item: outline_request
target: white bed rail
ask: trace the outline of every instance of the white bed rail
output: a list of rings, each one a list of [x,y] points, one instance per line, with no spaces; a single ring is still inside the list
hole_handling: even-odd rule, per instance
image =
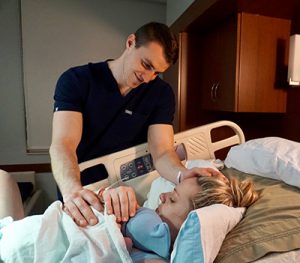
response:
[[[197,127],[186,131],[175,134],[175,145],[184,144],[187,154],[187,159],[211,159],[215,158],[215,152],[221,149],[245,142],[245,138],[243,133],[240,127],[236,124],[230,121],[220,121],[216,122]],[[219,128],[226,126],[232,129],[235,135],[219,141],[213,142],[212,141],[211,133],[213,129]]]
[[[230,121],[218,121],[175,134],[174,141],[176,146],[182,144],[186,151],[186,159],[211,159],[215,158],[215,152],[221,149],[229,147],[233,145],[239,144],[245,141],[244,135],[240,127],[236,124]],[[81,171],[99,164],[103,164],[110,176],[106,179],[87,186],[86,187],[92,190],[96,190],[100,187],[104,187],[121,179],[121,168],[124,164],[143,156],[149,155],[148,145],[145,143],[118,152],[84,162],[79,165]],[[138,194],[139,201],[145,200],[145,196],[148,191],[152,181],[159,176],[155,169],[141,176],[126,181],[125,184],[133,186]],[[213,129],[219,128],[226,126],[232,129],[234,133],[234,135],[228,138],[213,142],[212,141],[211,133]]]

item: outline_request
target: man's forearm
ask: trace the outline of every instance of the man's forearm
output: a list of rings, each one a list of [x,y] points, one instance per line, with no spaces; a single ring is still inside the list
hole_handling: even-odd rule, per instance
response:
[[[160,175],[170,181],[177,183],[177,176],[179,171],[183,171],[187,169],[182,165],[182,164],[177,154],[174,149],[174,138],[173,127],[170,125],[157,124],[149,126],[148,135],[148,142],[149,150],[151,154],[156,168]]]
[[[177,183],[177,176],[179,171],[187,170],[186,169],[182,164],[177,155],[175,151],[170,150],[165,152],[161,155],[156,158],[154,158],[154,164],[157,170],[161,176],[170,181],[174,183]]]
[[[50,148],[51,164],[54,177],[63,196],[69,192],[73,192],[77,190],[81,189],[82,186],[80,180],[80,173],[76,155],[73,151],[69,150],[67,147],[59,145],[52,145]]]

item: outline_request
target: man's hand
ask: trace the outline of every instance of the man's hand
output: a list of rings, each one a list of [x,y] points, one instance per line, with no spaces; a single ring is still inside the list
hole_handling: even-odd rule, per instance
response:
[[[195,168],[185,170],[181,172],[180,182],[185,179],[197,176],[214,176],[218,177],[223,180],[226,181],[228,180],[221,172],[212,168],[205,168],[193,167]]]
[[[135,215],[136,211],[139,206],[137,202],[135,191],[131,187],[125,186],[119,186],[121,187],[109,189],[104,191],[102,197],[106,207],[108,215],[109,214],[114,214],[116,217],[117,222],[124,222],[128,221],[129,217],[131,217]]]
[[[82,188],[79,190],[71,193],[67,195],[63,195],[64,203],[64,211],[70,216],[71,216],[76,224],[82,227],[89,225],[94,225],[98,223],[98,219],[93,212],[90,206],[94,207],[97,210],[101,212],[104,209],[97,195],[93,191],[86,189]]]

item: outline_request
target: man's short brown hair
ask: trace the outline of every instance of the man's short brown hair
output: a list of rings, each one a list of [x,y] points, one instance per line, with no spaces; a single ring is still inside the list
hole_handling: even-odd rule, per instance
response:
[[[146,24],[141,27],[135,32],[136,44],[136,48],[139,48],[141,46],[146,46],[150,42],[156,42],[162,46],[164,50],[165,58],[170,65],[175,63],[178,58],[178,42],[176,37],[174,33],[170,29],[167,25],[161,23],[155,22],[151,22]]]

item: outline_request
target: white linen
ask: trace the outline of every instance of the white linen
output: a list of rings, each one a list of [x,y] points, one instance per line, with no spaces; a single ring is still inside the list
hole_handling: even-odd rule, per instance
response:
[[[224,167],[224,163],[219,159],[214,159],[206,160],[200,159],[196,159],[194,160],[189,160],[185,163],[185,167],[189,169],[191,169],[195,167],[204,168],[211,168],[217,170],[223,169]]]
[[[236,207],[238,208],[231,207],[221,204],[215,204],[210,206],[204,207],[196,210],[201,226],[201,234],[203,247],[204,261],[205,263],[207,262],[212,263],[216,257],[226,236],[241,220],[246,209],[243,207]],[[222,220],[219,219],[222,218]]]
[[[209,206],[194,210],[188,216],[182,226],[174,244],[174,247],[171,256],[171,263],[178,263],[185,262],[194,263],[212,263],[216,257],[226,236],[241,220],[245,211],[245,208],[235,208],[220,204],[215,204]]]
[[[245,143],[232,147],[229,152],[225,160],[225,165],[229,168],[234,168],[243,172],[254,174],[274,179],[281,180],[290,185],[300,187],[300,143],[277,137],[266,137],[264,138],[250,140]]]
[[[99,222],[96,226],[88,226],[84,228],[77,226],[71,218],[67,214],[63,212],[61,202],[57,201],[47,208],[43,215],[31,216],[19,221],[15,221],[2,229],[3,236],[0,242],[0,251],[1,259],[6,263],[19,262],[17,263],[28,262],[44,262],[42,263],[69,262],[80,263],[85,262],[118,263],[122,262],[131,263],[132,261],[126,248],[124,239],[115,221],[115,215],[104,215],[95,210],[94,211],[98,218]]]
[[[161,193],[170,192],[174,190],[175,186],[175,184],[167,180],[162,177],[158,177],[152,182],[150,190],[147,195],[147,200],[144,202],[143,207],[146,207],[155,210],[158,206],[160,203],[160,199],[159,197]]]

